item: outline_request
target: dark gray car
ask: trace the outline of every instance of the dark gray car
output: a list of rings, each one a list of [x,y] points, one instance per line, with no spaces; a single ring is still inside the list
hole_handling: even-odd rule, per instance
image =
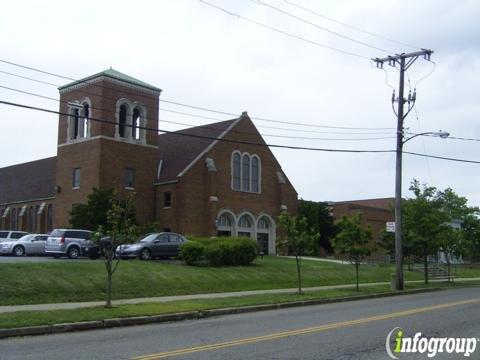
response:
[[[157,233],[147,234],[139,238],[135,243],[131,244],[120,245],[116,251],[117,256],[124,258],[138,258],[142,260],[148,260],[152,258],[167,257],[173,257],[179,255],[180,245],[187,241],[183,236],[175,233],[165,232]]]

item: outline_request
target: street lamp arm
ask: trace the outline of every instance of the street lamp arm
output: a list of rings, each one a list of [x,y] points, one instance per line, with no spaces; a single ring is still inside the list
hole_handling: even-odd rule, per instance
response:
[[[443,139],[447,138],[450,134],[448,132],[441,131],[437,132],[427,132],[419,133],[407,138],[401,142],[404,144],[408,141],[416,137],[421,136],[427,135],[431,135],[439,137]]]

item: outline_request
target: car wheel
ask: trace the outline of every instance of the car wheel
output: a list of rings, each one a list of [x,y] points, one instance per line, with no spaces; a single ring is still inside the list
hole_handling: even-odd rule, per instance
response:
[[[140,251],[140,255],[139,256],[141,260],[150,260],[151,258],[151,253],[149,249],[147,248],[145,248]]]
[[[19,257],[24,255],[25,253],[25,249],[21,246],[15,246],[13,250],[13,254],[14,256],[18,256]]]
[[[67,254],[70,259],[77,259],[79,257],[80,253],[78,247],[74,246],[73,246],[71,247],[70,247]]]

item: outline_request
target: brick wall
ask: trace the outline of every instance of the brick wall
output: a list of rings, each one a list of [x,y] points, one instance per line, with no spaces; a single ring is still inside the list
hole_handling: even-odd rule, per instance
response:
[[[267,214],[275,221],[281,210],[281,205],[286,205],[289,212],[296,213],[298,209],[297,193],[286,177],[286,184],[280,184],[276,173],[282,169],[271,151],[266,147],[261,146],[237,144],[226,142],[218,142],[214,147],[200,158],[182,177],[178,178],[179,183],[157,186],[157,209],[158,217],[162,227],[167,227],[184,234],[194,234],[198,236],[215,236],[217,232],[215,221],[220,210],[227,209],[238,215],[244,212],[249,212],[257,218],[262,214]],[[231,155],[236,150],[258,155],[261,160],[261,193],[252,193],[233,190],[231,186]],[[248,117],[243,117],[230,133],[226,134],[226,139],[254,142],[264,142]],[[161,204],[163,191],[172,191],[172,208],[163,210]],[[206,157],[213,158],[217,172],[209,172],[206,165]]]

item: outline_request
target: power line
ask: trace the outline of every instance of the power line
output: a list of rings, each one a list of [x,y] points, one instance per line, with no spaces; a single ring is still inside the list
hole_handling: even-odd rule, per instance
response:
[[[284,145],[249,142],[247,141],[233,140],[215,137],[190,134],[182,132],[172,131],[147,127],[139,126],[136,128],[148,131],[162,132],[179,136],[184,136],[194,138],[199,138],[239,144],[259,146],[300,150],[322,151],[327,152],[357,153],[391,153],[395,150],[365,150],[343,149],[332,149],[308,147],[304,147]],[[71,116],[71,114],[23,104],[16,103],[0,100],[0,104],[44,112],[58,115]],[[120,124],[115,121],[111,121],[97,118],[89,117],[88,120],[116,125]],[[126,127],[132,127],[135,125],[125,124]]]
[[[339,21],[335,19],[324,15],[318,12],[299,5],[287,0],[282,0],[286,3],[290,5],[310,13],[338,24],[349,28],[366,34],[384,40],[414,49],[421,49],[421,47],[416,46],[403,42],[386,37],[360,28],[355,26],[350,25],[344,22]]]
[[[262,125],[256,125],[256,127],[263,128],[294,132],[316,133],[325,134],[350,135],[373,135],[392,134],[392,131],[386,132],[363,132],[327,131],[307,130],[290,128],[278,127]],[[191,117],[199,118],[217,121],[222,121],[222,119],[215,118],[211,117],[203,116],[195,114],[168,109],[160,108],[159,111],[164,111],[183,115]],[[254,117],[251,118],[254,119]]]
[[[347,129],[359,129],[357,130],[373,129],[368,132],[341,132],[327,131],[305,130],[293,128],[274,127],[274,126],[257,125],[257,127],[273,129],[292,132],[316,133],[327,134],[356,135],[372,135],[391,134],[391,132],[380,132],[374,129],[376,128],[344,128]],[[205,116],[189,113],[164,108],[160,108],[159,111],[164,111],[197,118],[219,121],[223,121],[226,119],[222,119]],[[8,75],[25,79],[58,87],[59,85],[20,75],[0,70],[0,73],[4,73]],[[29,95],[43,97],[50,100],[59,101],[58,99],[45,96],[8,87],[2,86],[4,88],[13,91],[22,92]],[[109,99],[116,100],[116,98],[102,95],[104,98]],[[80,89],[75,90],[87,94],[91,93]],[[236,114],[226,113],[230,116],[236,117]],[[110,111],[105,109],[97,109],[103,111]],[[252,119],[256,119],[254,116]]]
[[[262,5],[269,8],[288,16],[321,30],[355,43],[383,52],[388,52],[386,49],[380,48],[361,41],[347,36],[319,25],[302,18],[284,10],[264,2],[260,0],[250,0],[257,4]]]
[[[250,119],[266,122],[270,122],[291,125],[298,126],[322,128],[333,129],[358,130],[392,130],[392,127],[354,127],[336,126],[320,125],[309,123],[297,123],[259,117],[253,117]],[[238,117],[238,114],[216,110],[205,107],[196,106],[178,102],[162,99],[158,101],[184,107],[230,116]],[[56,74],[39,69],[16,63],[0,59],[1,62],[14,66],[49,75],[77,82],[82,80],[79,80],[58,74]],[[19,75],[6,72],[3,73],[37,82],[46,84],[58,87],[58,85]],[[109,90],[116,90],[113,88],[109,87],[84,80],[85,84]],[[139,94],[125,90],[125,93],[135,95]],[[80,89],[76,89],[76,91],[87,93]]]
[[[190,134],[183,132],[171,131],[140,126],[137,128],[149,131],[161,132],[174,135],[195,138],[199,138],[223,142],[257,146],[289,149],[294,150],[303,150],[327,152],[350,153],[395,153],[397,150],[365,150],[343,149],[335,149],[293,146],[251,142],[214,137]],[[0,100],[0,104],[44,112],[49,113],[67,116],[70,116],[70,114],[52,110],[16,103]],[[417,156],[426,157],[459,162],[480,164],[480,161],[476,161],[425,154],[413,152],[403,152],[406,154]],[[112,121],[89,117],[88,120],[116,125],[120,123]],[[130,124],[125,124],[126,127],[130,127],[135,126]]]
[[[412,155],[416,156],[432,158],[437,159],[452,161],[467,163],[471,163],[480,164],[480,161],[469,160],[454,158],[446,157],[431,155],[424,154],[413,152],[403,151],[404,154]]]
[[[327,49],[358,58],[371,60],[368,57],[345,50],[340,49],[335,47],[317,42],[285,31],[257,21],[243,16],[220,7],[204,0],[198,0],[202,3],[209,6],[221,11],[231,16],[237,17],[237,18],[271,30],[289,37],[306,42],[319,47]]]
[[[289,136],[285,135],[269,134],[261,134],[262,136],[292,139],[313,140],[317,140],[330,141],[334,140],[341,141],[355,141],[378,140],[391,139],[395,137],[385,137],[363,138],[329,138],[307,137]],[[39,94],[34,93],[9,87],[0,85],[0,87],[7,90],[25,94],[61,103],[69,104],[69,102]],[[193,127],[198,126],[215,130],[219,130],[220,129],[213,126],[205,125],[201,125],[186,123],[179,122],[163,119],[158,120],[167,123],[185,126],[189,126]],[[91,109],[116,114],[116,112],[111,110],[104,109],[98,108],[91,106]],[[231,130],[232,132],[250,135],[256,135],[256,132],[250,132],[234,130]],[[224,121],[226,120],[216,119],[214,120],[220,121]],[[177,113],[176,111],[172,111],[173,113]],[[180,113],[186,115],[188,113]],[[357,132],[355,135],[359,135]],[[369,132],[368,135],[372,135]],[[191,116],[196,116],[192,114]]]

